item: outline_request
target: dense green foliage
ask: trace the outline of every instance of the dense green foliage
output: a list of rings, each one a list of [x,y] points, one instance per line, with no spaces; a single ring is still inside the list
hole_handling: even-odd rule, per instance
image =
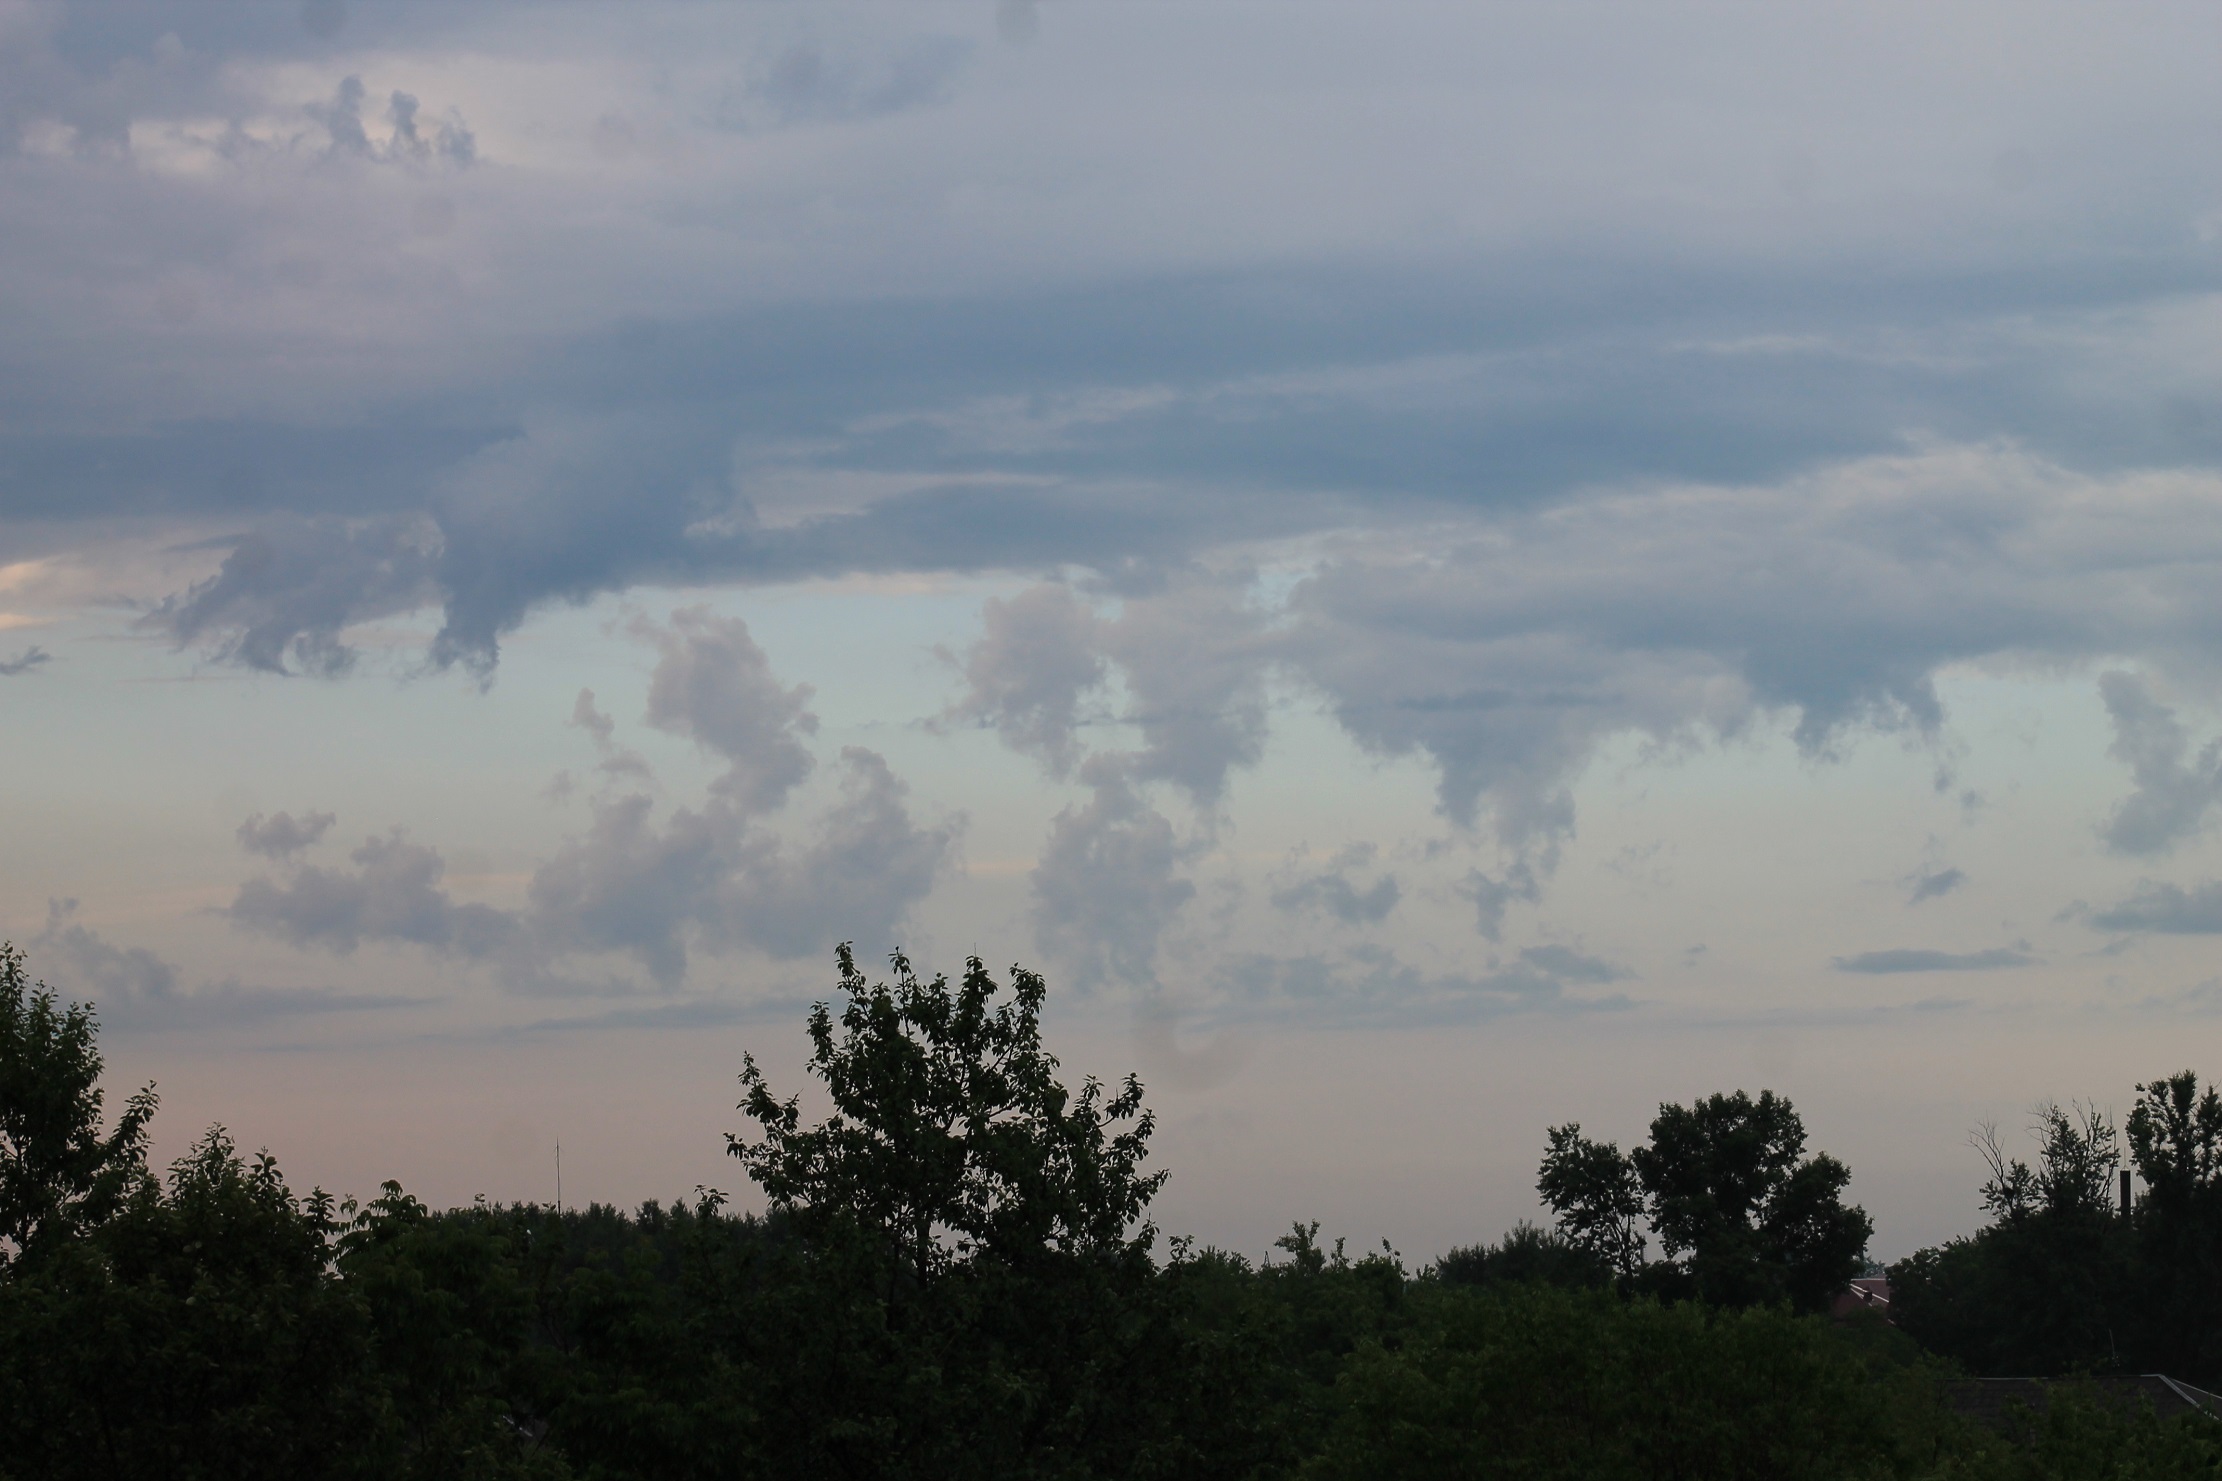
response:
[[[1355,1258],[1298,1224],[1263,1264],[1177,1239],[1160,1248],[1147,1211],[1164,1174],[1145,1171],[1152,1125],[1136,1083],[1066,1092],[1039,1038],[1040,978],[1015,971],[1008,994],[974,961],[962,980],[868,982],[842,953],[842,1004],[811,1015],[812,1065],[835,1109],[813,1125],[748,1062],[734,1155],[768,1197],[764,1216],[732,1214],[715,1192],[642,1208],[425,1207],[392,1183],[364,1207],[292,1192],[267,1154],[249,1158],[214,1130],[160,1177],[145,1164],[146,1092],[103,1134],[92,1018],[28,984],[13,953],[0,994],[0,1145],[13,1210],[0,1286],[0,1481],[50,1477],[811,1478],[1897,1477],[2001,1481],[2222,1476],[2221,1425],[2161,1421],[2064,1398],[2016,1441],[1963,1426],[1940,1401],[1939,1364],[1895,1329],[1799,1314],[1808,1272],[1835,1269],[1864,1216],[1840,1206],[1841,1164],[1802,1155],[1802,1128],[1779,1098],[1724,1097],[1663,1111],[1639,1158],[1553,1133],[1545,1188],[1603,1190],[1556,1230],[1523,1227],[1415,1273],[1388,1249]],[[2213,1102],[2186,1081],[2130,1125],[2143,1162],[2178,1179],[2147,1201],[2154,1239],[2205,1257]],[[2032,1172],[1999,1162],[1999,1227],[2043,1217],[2083,1140]],[[1642,1264],[1637,1222],[1648,1215],[1670,1259]]]

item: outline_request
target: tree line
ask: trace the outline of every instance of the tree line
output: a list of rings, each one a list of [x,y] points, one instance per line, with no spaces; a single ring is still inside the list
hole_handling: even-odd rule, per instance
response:
[[[1412,1270],[1389,1248],[1358,1254],[1298,1223],[1262,1262],[1158,1233],[1149,1209],[1167,1174],[1148,1166],[1153,1122],[1137,1080],[1066,1087],[1038,1032],[1046,984],[1030,971],[922,979],[902,957],[875,983],[840,949],[838,994],[809,1015],[810,1065],[833,1109],[812,1121],[746,1057],[731,1155],[764,1195],[765,1214],[736,1213],[712,1190],[631,1210],[488,1204],[434,1211],[391,1182],[364,1205],[291,1188],[274,1161],[213,1128],[164,1172],[148,1165],[151,1085],[107,1115],[95,1014],[32,981],[21,954],[0,946],[0,1481],[77,1477],[1590,1478],[2136,1478],[2222,1475],[2221,1421],[2154,1419],[2068,1390],[2010,1437],[1962,1422],[1944,1400],[1943,1380],[1962,1372],[2097,1372],[2153,1364],[2213,1384],[2222,1106],[2188,1074],[2146,1085],[2125,1127],[2147,1194],[2130,1218],[2106,1204],[2118,1149],[2104,1117],[2050,1111],[2033,1167],[1991,1149],[1987,1228],[1895,1266],[1900,1323],[1830,1321],[1828,1298],[1864,1265],[1870,1221],[1842,1198],[1850,1173],[1806,1140],[1788,1100],[1739,1092],[1661,1109],[1646,1143],[1625,1154],[1572,1125],[1547,1130],[1538,1187],[1554,1218]]]

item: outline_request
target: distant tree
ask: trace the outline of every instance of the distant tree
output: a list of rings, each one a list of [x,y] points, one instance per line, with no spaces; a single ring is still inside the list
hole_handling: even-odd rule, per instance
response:
[[[1764,1090],[1756,1100],[1740,1090],[1682,1107],[1664,1103],[1652,1124],[1650,1143],[1623,1156],[1615,1145],[1586,1139],[1576,1124],[1552,1128],[1537,1184],[1565,1239],[1607,1261],[1626,1282],[1640,1281],[1663,1294],[1686,1294],[1726,1307],[1788,1302],[1800,1311],[1817,1311],[1862,1267],[1872,1224],[1862,1209],[1842,1203],[1849,1169],[1825,1153],[1805,1157],[1803,1124],[1788,1101]],[[1668,1259],[1642,1267],[1646,1217]]]
[[[1454,1248],[1436,1261],[1432,1271],[1435,1280],[1448,1285],[1487,1286],[1542,1284],[1573,1288],[1608,1286],[1617,1272],[1612,1264],[1592,1250],[1576,1244],[1558,1230],[1541,1228],[1522,1220],[1495,1244]]]
[[[115,1126],[103,1135],[102,1059],[97,1047],[97,1020],[89,1004],[60,1005],[52,988],[28,980],[23,955],[10,943],[0,943],[0,1269],[38,1255],[41,1247],[100,1224],[115,1213],[145,1174],[146,1130],[158,1104],[151,1084],[130,1097]]]

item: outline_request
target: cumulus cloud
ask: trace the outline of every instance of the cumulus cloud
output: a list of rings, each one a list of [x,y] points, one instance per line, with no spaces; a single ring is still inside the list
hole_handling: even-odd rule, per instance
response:
[[[1276,908],[1292,912],[1317,912],[1348,925],[1372,925],[1385,919],[1402,897],[1397,876],[1384,872],[1362,891],[1351,881],[1350,871],[1372,865],[1378,850],[1374,845],[1360,841],[1337,852],[1326,870],[1304,876],[1273,890],[1269,899]]]
[[[705,606],[674,611],[667,627],[640,619],[632,630],[662,653],[651,679],[647,709],[649,724],[692,739],[729,763],[727,773],[712,785],[715,792],[731,797],[744,812],[774,811],[811,771],[814,758],[798,737],[815,733],[818,722],[807,706],[813,690],[806,684],[784,689],[773,676],[769,661],[740,619],[717,617]]]
[[[1242,600],[1248,573],[1198,570],[1179,573],[1164,589],[1129,599],[1121,616],[1104,630],[1105,648],[1120,664],[1132,702],[1131,722],[1140,728],[1145,744],[1132,758],[1132,773],[1138,781],[1163,780],[1179,786],[1202,808],[1218,802],[1231,770],[1256,763],[1262,753],[1267,730],[1263,686],[1265,669],[1275,656],[1264,632],[1266,615]]]
[[[923,825],[909,813],[907,787],[878,753],[854,746],[841,751],[838,793],[824,810],[781,833],[762,822],[810,772],[814,760],[795,735],[815,729],[806,686],[783,687],[742,623],[689,607],[664,626],[641,621],[634,630],[661,651],[648,688],[650,722],[694,740],[729,763],[700,805],[659,809],[645,792],[606,794],[594,800],[591,822],[536,866],[520,911],[456,901],[447,887],[442,855],[398,831],[364,841],[346,869],[300,864],[293,857],[331,823],[330,815],[252,817],[239,831],[242,843],[291,867],[280,876],[243,882],[227,912],[235,925],[304,948],[349,954],[365,942],[406,944],[494,967],[507,982],[523,988],[573,987],[575,958],[628,956],[665,990],[682,984],[695,953],[754,949],[783,960],[812,955],[854,936],[891,942],[911,907],[929,893],[961,829],[962,819]],[[570,720],[593,740],[613,778],[639,766],[638,758],[615,747],[613,720],[582,690]]]
[[[259,812],[240,823],[236,836],[242,847],[249,852],[282,861],[314,845],[336,823],[336,815],[326,812],[307,812],[297,819],[287,812],[281,811],[266,818]]]
[[[2175,710],[2160,701],[2147,677],[2124,671],[2111,671],[2100,676],[2099,685],[2115,731],[2109,754],[2130,768],[2136,789],[2119,803],[2099,832],[2110,849],[2117,853],[2146,857],[2163,853],[2205,828],[2209,810],[2222,795],[2222,739],[2211,741],[2193,759],[2189,736]]]
[[[1083,765],[1079,777],[1093,792],[1088,802],[1063,809],[1053,822],[1047,844],[1030,877],[1034,934],[1041,948],[1067,965],[1078,985],[1085,987],[1110,981],[1151,982],[1159,939],[1195,894],[1195,885],[1178,875],[1184,852],[1169,820],[1140,797],[1120,757],[1098,755]]]
[[[2151,932],[2165,934],[2222,934],[2222,881],[2201,882],[2189,888],[2171,883],[2143,880],[2129,897],[2088,917],[2098,929],[2121,932]]]
[[[519,923],[509,914],[484,905],[455,903],[444,888],[445,861],[435,849],[411,843],[398,828],[384,837],[370,837],[352,853],[353,870],[301,865],[283,883],[264,878],[243,882],[226,912],[235,926],[303,948],[318,947],[344,955],[352,953],[363,941],[411,943],[468,958],[486,958],[514,945]]]
[[[965,694],[951,709],[950,716],[993,727],[1012,749],[1038,759],[1053,777],[1066,777],[1086,752],[1078,736],[1082,698],[1104,683],[1107,663],[1098,651],[1099,620],[1064,584],[1040,582],[1008,600],[989,598],[982,607],[983,635],[964,657]]]
[[[2033,965],[2038,959],[2021,949],[1995,948],[1971,953],[1958,953],[1920,949],[1885,949],[1832,959],[1832,965],[1840,972],[1869,975],[2005,969]]]
[[[919,826],[908,813],[906,787],[877,753],[854,747],[843,750],[841,796],[799,843],[754,826],[732,799],[716,796],[700,809],[678,808],[659,823],[647,796],[632,795],[597,804],[593,825],[538,867],[530,886],[532,938],[554,950],[629,954],[667,988],[683,979],[693,949],[726,950],[746,945],[786,960],[821,953],[843,938],[891,940],[910,907],[929,893],[960,825]]]
[[[49,899],[46,922],[31,946],[55,963],[50,969],[42,960],[42,968],[103,1002],[161,1003],[178,994],[178,973],[174,967],[147,949],[118,947],[76,919],[80,901],[73,899]]]

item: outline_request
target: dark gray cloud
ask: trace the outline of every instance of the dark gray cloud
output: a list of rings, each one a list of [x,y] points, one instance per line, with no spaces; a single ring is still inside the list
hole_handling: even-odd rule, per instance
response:
[[[1350,871],[1371,866],[1378,851],[1371,843],[1356,843],[1338,851],[1325,870],[1305,875],[1274,889],[1269,898],[1277,909],[1294,912],[1318,912],[1347,925],[1373,925],[1385,920],[1401,898],[1401,888],[1395,874],[1383,873],[1362,891],[1352,882]]]
[[[2147,678],[2127,671],[2103,673],[2098,682],[2115,731],[2109,754],[2130,768],[2136,789],[2118,805],[2099,832],[2111,851],[2136,857],[2162,854],[2206,828],[2208,812],[2222,795],[2222,738],[2209,743],[2193,758],[2189,735],[2174,709],[2160,702]]]
[[[267,519],[255,532],[232,540],[218,572],[149,610],[141,625],[167,634],[181,645],[208,642],[218,655],[256,669],[284,673],[288,667],[329,677],[345,673],[356,662],[356,651],[340,637],[348,626],[417,609],[434,595],[433,573],[443,537],[435,524],[420,516],[388,516],[366,520],[325,517]]]
[[[1871,975],[2003,969],[2034,965],[2038,959],[2020,949],[1994,948],[1970,953],[1957,953],[1919,949],[1892,949],[1873,951],[1831,960],[1835,969],[1842,972]]]
[[[1916,905],[1945,896],[1963,887],[1967,881],[1966,875],[1958,867],[1943,867],[1917,872],[1904,881],[1908,892],[1908,905]]]
[[[1139,796],[1122,757],[1093,756],[1080,770],[1080,780],[1093,790],[1089,801],[1060,811],[1030,879],[1034,935],[1041,948],[1067,966],[1076,985],[1086,988],[1109,981],[1152,982],[1158,941],[1195,894],[1195,885],[1178,875],[1185,852],[1169,820]]]
[[[2099,929],[2120,932],[2152,932],[2164,934],[2222,934],[2222,881],[2206,881],[2187,888],[2172,883],[2144,880],[2125,900],[2089,916],[2091,923]]]
[[[26,648],[12,659],[0,660],[0,677],[12,677],[26,674],[51,661],[51,655],[35,644]]]

